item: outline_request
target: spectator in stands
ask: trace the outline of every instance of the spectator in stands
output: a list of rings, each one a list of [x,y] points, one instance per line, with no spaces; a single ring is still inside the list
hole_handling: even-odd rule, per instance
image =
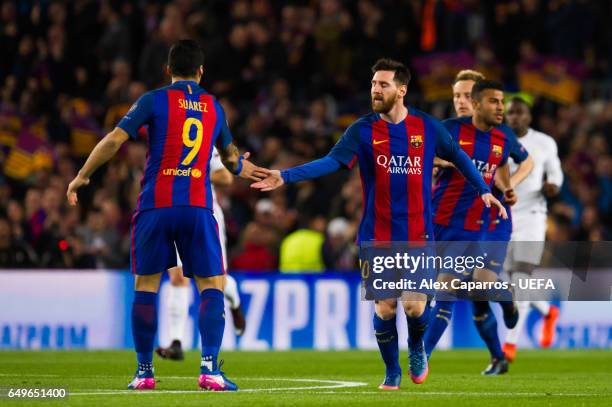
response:
[[[354,238],[356,231],[348,220],[344,218],[334,218],[328,223],[326,234],[326,238],[323,247],[323,254],[325,265],[328,270],[351,271],[355,270],[357,256],[356,247],[354,243]]]
[[[275,247],[277,247],[279,239],[279,231],[276,225],[279,220],[277,216],[277,208],[271,200],[267,199],[263,199],[258,201],[255,207],[255,219],[246,226],[242,237],[241,248],[233,258],[230,264],[230,269],[250,271],[271,271],[276,269],[278,265],[278,261]]]
[[[4,217],[0,217],[0,268],[8,269],[9,268],[26,268],[35,266],[36,264],[35,254],[31,248],[25,244],[25,242],[14,239],[11,225],[8,219]]]
[[[609,239],[612,227],[612,163],[609,135],[612,131],[612,95],[610,49],[612,34],[608,20],[612,5],[608,2],[565,1],[441,2],[407,1],[404,7],[394,7],[396,2],[320,0],[306,2],[234,1],[37,1],[0,0],[0,165],[0,208],[6,209],[15,242],[36,248],[35,267],[128,267],[129,219],[136,205],[145,159],[146,129],[142,129],[138,141],[129,143],[92,183],[103,187],[84,191],[78,213],[67,209],[62,197],[65,185],[103,132],[112,128],[144,91],[168,83],[164,70],[169,44],[188,35],[200,41],[206,55],[203,86],[219,97],[234,137],[260,163],[273,168],[291,167],[325,154],[346,128],[347,118],[367,112],[369,74],[364,68],[382,55],[406,60],[430,52],[465,49],[478,65],[504,79],[509,89],[518,87],[517,67],[555,53],[581,62],[586,75],[581,102],[567,105],[539,96],[533,105],[534,127],[556,138],[567,179],[560,196],[551,202],[551,237],[558,239]],[[323,179],[292,185],[265,196],[251,190],[245,182],[236,182],[231,190],[223,192],[232,269],[276,270],[281,242],[296,226],[297,213],[318,213],[326,219],[346,218],[349,235],[358,226],[362,192],[357,172],[342,171]],[[443,117],[451,105],[425,100],[418,78],[411,83],[410,105]],[[40,144],[39,151],[20,151],[33,165],[5,165],[25,135],[32,136],[25,145]],[[339,226],[329,228],[326,245],[338,249],[330,234]],[[330,262],[339,267],[350,267],[342,260]],[[20,168],[20,177],[10,172]]]
[[[321,216],[316,216],[310,217],[303,215],[302,223],[302,227],[286,236],[283,240],[280,247],[280,252],[279,271],[283,273],[292,273],[296,272],[311,273],[321,272],[325,270],[325,264],[323,258],[323,246],[325,235],[326,219]]]

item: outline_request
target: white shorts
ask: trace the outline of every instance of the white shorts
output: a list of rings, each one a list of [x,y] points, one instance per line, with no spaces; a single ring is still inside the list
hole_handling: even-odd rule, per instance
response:
[[[513,231],[507,254],[507,263],[511,268],[513,263],[520,262],[539,265],[543,254],[546,234],[546,226],[547,214],[535,211],[533,212],[516,214],[512,212]]]

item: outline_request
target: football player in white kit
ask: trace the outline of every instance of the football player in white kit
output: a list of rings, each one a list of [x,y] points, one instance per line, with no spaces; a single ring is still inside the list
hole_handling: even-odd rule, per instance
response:
[[[529,105],[523,98],[516,97],[511,100],[507,114],[507,123],[519,138],[520,142],[534,159],[534,169],[522,183],[516,186],[515,191],[518,196],[518,201],[512,208],[513,226],[510,246],[506,260],[506,269],[512,281],[518,284],[518,279],[530,278],[532,272],[541,262],[546,234],[547,210],[546,198],[551,198],[558,194],[563,181],[563,176],[556,143],[553,138],[529,127],[532,119]],[[530,305],[539,311],[543,317],[543,322],[540,343],[541,347],[549,347],[553,341],[559,309],[547,301],[518,301],[519,317],[517,325],[508,332],[503,349],[507,359],[511,361],[515,358],[518,339],[527,317]]]
[[[191,288],[190,279],[183,276],[181,260],[177,251],[177,266],[168,270],[170,281],[169,291],[167,304],[168,308],[168,332],[172,342],[168,348],[157,347],[156,352],[160,357],[175,360],[180,360],[184,358],[181,341],[184,335],[189,311],[189,296]],[[222,253],[224,268],[227,272],[226,236],[224,215],[215,190],[214,186],[228,186],[232,184],[234,176],[224,167],[216,147],[213,147],[213,152],[210,164],[210,178],[213,189],[213,213],[218,225],[218,230]],[[236,280],[227,273],[224,291],[224,295],[229,304],[232,313],[236,335],[240,336],[245,330],[245,319],[240,306],[240,299]]]

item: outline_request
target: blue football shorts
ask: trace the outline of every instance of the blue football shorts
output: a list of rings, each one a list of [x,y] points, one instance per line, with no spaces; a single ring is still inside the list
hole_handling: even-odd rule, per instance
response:
[[[163,272],[177,264],[176,254],[177,250],[183,264],[183,273],[185,277],[210,277],[225,274],[224,270],[217,224],[212,211],[206,208],[191,206],[178,206],[176,207],[158,208],[141,211],[134,214],[131,226],[131,269],[133,274],[140,275],[149,275]]]

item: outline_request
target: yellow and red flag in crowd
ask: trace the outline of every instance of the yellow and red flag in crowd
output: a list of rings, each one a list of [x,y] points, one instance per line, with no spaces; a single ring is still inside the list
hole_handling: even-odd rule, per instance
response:
[[[23,126],[22,119],[15,109],[5,105],[0,107],[0,146],[5,146],[12,147],[16,144],[18,136]]]
[[[91,109],[86,100],[76,98],[72,100],[72,112],[70,121],[71,133],[71,151],[74,156],[81,157],[85,157],[91,152],[99,140],[101,136],[100,128],[91,114]]]
[[[21,180],[26,178],[34,171],[44,168],[52,168],[53,164],[52,153],[50,148],[46,140],[46,134],[41,134],[36,124],[21,131],[15,145],[11,149],[4,165],[4,174],[12,178]]]
[[[519,65],[518,69],[519,77],[519,83],[521,90],[525,91],[537,96],[545,97],[564,104],[570,104],[578,102],[581,94],[581,82],[585,75],[585,68],[579,63],[559,57],[551,56],[544,56],[531,63]]]
[[[458,72],[465,69],[473,69],[479,71],[489,79],[499,79],[501,70],[498,64],[494,60],[486,65],[477,61],[475,57],[469,52],[465,51],[459,51],[455,52],[444,52],[431,54],[414,58],[412,64],[425,99],[429,102],[444,100],[448,100],[452,98],[452,84],[455,77]]]

